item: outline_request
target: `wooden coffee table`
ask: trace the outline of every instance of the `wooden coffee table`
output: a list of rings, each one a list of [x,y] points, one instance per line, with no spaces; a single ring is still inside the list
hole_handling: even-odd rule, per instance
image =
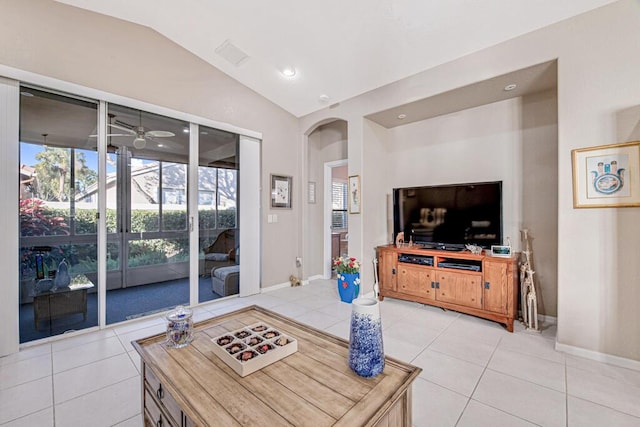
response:
[[[372,379],[362,378],[353,373],[347,364],[348,342],[258,306],[253,306],[195,324],[194,340],[189,346],[179,349],[169,348],[164,344],[165,333],[131,342],[142,358],[142,403],[145,425],[202,426],[236,426],[243,425],[280,426],[411,426],[411,385],[422,369],[388,357],[382,374]],[[298,340],[297,352],[242,378],[214,354],[212,338],[257,322],[263,322]]]

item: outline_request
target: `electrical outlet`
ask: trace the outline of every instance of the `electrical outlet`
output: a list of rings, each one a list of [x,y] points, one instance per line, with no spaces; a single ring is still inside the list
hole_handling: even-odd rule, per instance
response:
[[[296,265],[297,267],[301,267],[302,265],[302,258],[300,257],[296,257]]]

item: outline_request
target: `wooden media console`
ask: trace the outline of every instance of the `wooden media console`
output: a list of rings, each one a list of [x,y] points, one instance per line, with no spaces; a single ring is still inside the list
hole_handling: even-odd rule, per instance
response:
[[[504,324],[509,332],[513,332],[513,323],[517,312],[518,282],[517,257],[494,257],[486,255],[476,255],[466,251],[449,251],[426,249],[416,246],[397,247],[393,244],[377,247],[379,262],[380,300],[389,297],[427,304],[484,318]]]

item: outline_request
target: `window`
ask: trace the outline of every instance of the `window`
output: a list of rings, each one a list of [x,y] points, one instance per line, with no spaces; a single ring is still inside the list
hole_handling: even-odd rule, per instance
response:
[[[347,201],[347,186],[346,182],[337,182],[335,180],[332,184],[332,229],[344,229],[348,228]]]

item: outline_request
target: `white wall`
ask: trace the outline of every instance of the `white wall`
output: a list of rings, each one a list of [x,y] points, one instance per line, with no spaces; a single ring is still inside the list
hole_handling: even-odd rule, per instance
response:
[[[351,130],[361,129],[363,116],[554,59],[558,60],[558,327],[557,341],[560,347],[568,351],[584,351],[606,356],[615,356],[636,362],[640,361],[640,324],[637,308],[640,304],[640,263],[636,262],[640,249],[639,208],[611,209],[574,209],[572,204],[571,149],[616,143],[616,113],[640,104],[640,92],[635,90],[640,69],[639,41],[640,15],[640,1],[622,0],[585,14],[533,32],[431,69],[341,103],[335,108],[314,113],[302,118],[302,128],[330,116],[344,116],[349,122],[349,163],[359,172],[363,171],[361,161],[368,149],[363,133]],[[376,179],[370,173],[361,177],[363,189]],[[387,166],[381,161],[376,165],[366,165],[365,171],[375,171]],[[368,199],[363,196],[363,218],[372,212],[367,210]],[[381,234],[383,230],[366,230],[367,233]],[[483,158],[495,155],[489,152]]]

